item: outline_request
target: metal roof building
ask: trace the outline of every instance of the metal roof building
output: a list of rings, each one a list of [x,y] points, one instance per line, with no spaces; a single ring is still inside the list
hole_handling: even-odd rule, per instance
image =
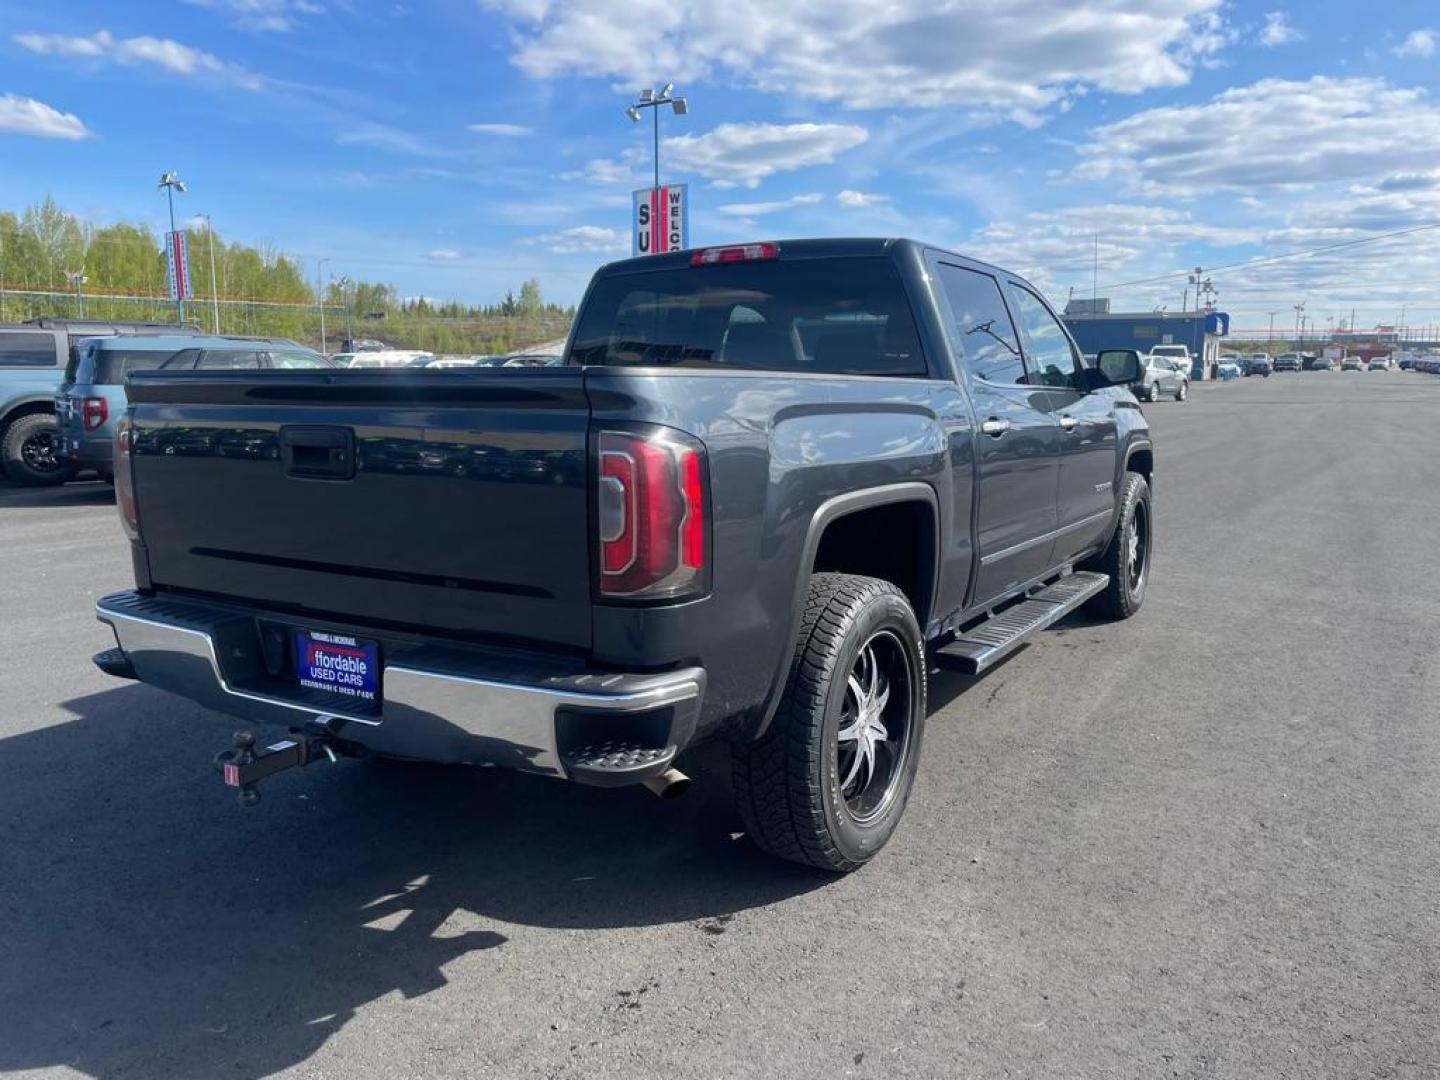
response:
[[[1184,344],[1199,362],[1192,378],[1213,378],[1218,361],[1219,341],[1229,333],[1229,314],[1214,311],[1178,314],[1158,312],[1140,313],[1117,313],[1074,310],[1080,305],[1069,305],[1063,319],[1083,352],[1092,354],[1108,348],[1135,349],[1143,353],[1157,345]]]

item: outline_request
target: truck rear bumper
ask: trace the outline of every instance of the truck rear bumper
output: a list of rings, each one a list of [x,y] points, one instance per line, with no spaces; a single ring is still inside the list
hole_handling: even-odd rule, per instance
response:
[[[498,765],[605,786],[639,782],[661,774],[693,736],[705,688],[705,671],[697,667],[654,673],[593,672],[574,659],[516,651],[489,651],[382,633],[204,601],[146,596],[129,590],[100,598],[96,618],[110,626],[137,679],[221,712],[263,724],[298,725],[321,716],[333,731],[343,726],[345,738],[379,754],[438,762]],[[302,628],[379,638],[381,662],[380,700],[372,705],[349,704],[333,694],[303,689],[288,669],[287,635]]]

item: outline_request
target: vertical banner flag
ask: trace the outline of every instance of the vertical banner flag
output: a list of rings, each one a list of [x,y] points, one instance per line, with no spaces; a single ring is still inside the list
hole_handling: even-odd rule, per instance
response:
[[[633,193],[633,211],[632,216],[633,238],[632,251],[635,256],[679,251],[688,247],[688,185],[680,184],[638,190]]]
[[[192,292],[188,261],[188,241],[186,233],[182,230],[165,233],[166,242],[167,280],[170,300],[183,300],[192,298]]]

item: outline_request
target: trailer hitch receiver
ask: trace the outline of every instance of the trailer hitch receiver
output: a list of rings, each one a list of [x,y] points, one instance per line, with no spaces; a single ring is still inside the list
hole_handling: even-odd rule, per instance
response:
[[[357,745],[334,737],[321,721],[316,721],[306,729],[291,729],[291,734],[257,750],[255,732],[245,730],[234,732],[233,748],[222,751],[214,757],[213,763],[226,785],[237,789],[240,805],[250,808],[260,802],[259,781],[291,768],[306,766],[318,760],[337,761],[339,756],[359,757],[362,752]]]

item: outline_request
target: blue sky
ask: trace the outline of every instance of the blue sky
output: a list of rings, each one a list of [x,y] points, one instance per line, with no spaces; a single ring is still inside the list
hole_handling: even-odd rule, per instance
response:
[[[1058,301],[1093,289],[1097,234],[1100,288],[1126,310],[1181,306],[1184,279],[1147,280],[1194,265],[1213,267],[1440,222],[1440,11],[1432,2],[1318,3],[1292,7],[1199,0],[1003,0],[790,0],[147,0],[72,0],[43,6],[0,0],[0,204],[14,209],[47,195],[97,222],[141,220],[162,228],[164,204],[153,185],[161,170],[176,169],[190,186],[184,211],[210,214],[223,235],[329,261],[328,272],[395,282],[401,294],[489,301],[533,274],[553,299],[575,300],[596,263],[628,252],[629,191],[649,182],[649,125],[632,126],[622,112],[639,87],[674,79],[692,106],[687,118],[664,117],[664,179],[691,184],[692,243],[809,235],[912,235],[1026,271]],[[1358,312],[1358,324],[1440,319],[1440,229],[1276,263],[1213,272],[1221,302],[1243,327],[1294,321],[1293,303],[1304,299],[1312,319]]]

